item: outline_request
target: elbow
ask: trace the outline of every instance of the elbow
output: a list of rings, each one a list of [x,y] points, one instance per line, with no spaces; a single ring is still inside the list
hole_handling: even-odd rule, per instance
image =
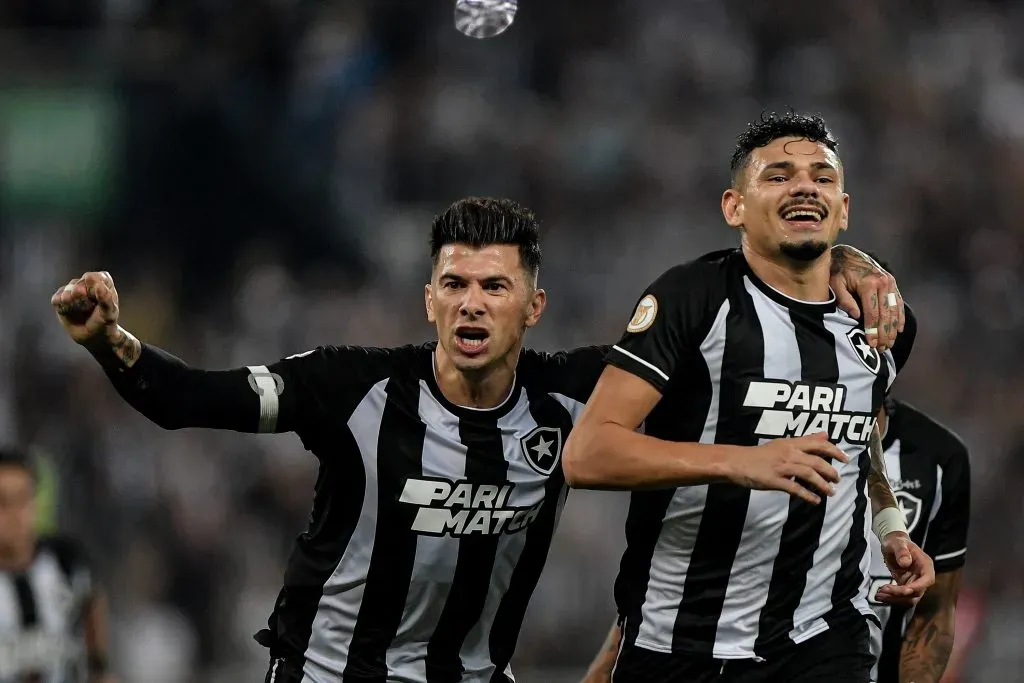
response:
[[[566,484],[572,488],[591,488],[601,483],[595,475],[592,460],[594,453],[593,445],[595,441],[590,426],[578,426],[572,432],[566,442],[562,458],[562,466]]]

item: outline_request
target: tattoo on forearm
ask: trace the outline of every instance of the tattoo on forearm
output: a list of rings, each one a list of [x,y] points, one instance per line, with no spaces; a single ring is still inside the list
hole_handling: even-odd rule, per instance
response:
[[[131,334],[119,327],[113,338],[103,338],[87,344],[86,347],[89,351],[103,367],[110,369],[121,370],[132,367],[141,355],[141,343]]]
[[[871,467],[868,478],[869,495],[871,499],[873,515],[886,507],[898,507],[898,502],[888,480],[884,457],[884,451],[879,430],[876,423],[869,438],[868,449]]]
[[[900,680],[912,681],[916,683],[938,683],[944,673],[954,642],[954,619],[951,610],[944,612],[929,620],[912,620],[907,632],[901,649]]]
[[[135,337],[129,334],[124,330],[119,328],[117,336],[111,345],[116,355],[119,357],[126,367],[131,367],[137,360],[141,352],[141,344]]]

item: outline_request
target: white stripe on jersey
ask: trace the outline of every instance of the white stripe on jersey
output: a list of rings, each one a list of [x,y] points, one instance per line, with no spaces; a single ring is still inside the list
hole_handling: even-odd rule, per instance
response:
[[[279,410],[279,400],[278,389],[275,379],[266,366],[248,366],[247,368],[251,374],[250,378],[254,383],[259,396],[260,410],[259,433],[273,433],[276,428]]]
[[[766,604],[774,565],[782,539],[782,531],[788,517],[789,495],[784,492],[752,490],[739,546],[731,570],[722,611],[719,618],[714,657],[726,659],[747,657],[753,649],[758,636],[760,611]],[[776,306],[762,296],[750,281],[745,279],[744,284],[753,301],[764,339],[764,378],[796,382],[802,378],[802,364],[794,326],[788,311]],[[768,443],[768,439],[761,438],[759,444]]]
[[[692,548],[698,533],[707,494],[707,485],[687,487],[681,487],[676,490],[668,507],[663,522],[672,520],[672,524],[664,524],[651,559],[649,577],[636,644],[658,652],[671,652],[675,618],[682,600],[683,582],[690,560],[685,548]],[[714,443],[719,416],[719,387],[724,354],[724,345],[715,341],[723,335],[730,304],[726,300],[721,306],[708,334],[701,344],[700,349],[708,368],[711,381],[712,393],[700,443]]]
[[[668,375],[658,367],[651,363],[622,348],[615,344],[612,348],[655,372],[666,381],[670,379]]]
[[[369,479],[376,476],[378,440],[385,405],[388,399],[386,391],[388,379],[383,379],[372,387],[351,415],[348,425],[362,458],[367,478],[359,519],[343,555],[323,589],[323,595],[313,622],[309,645],[305,654],[304,683],[329,683],[335,680],[334,671],[342,670],[348,654],[349,640],[337,637],[337,633],[352,633],[357,619],[374,543],[378,502],[378,486]]]

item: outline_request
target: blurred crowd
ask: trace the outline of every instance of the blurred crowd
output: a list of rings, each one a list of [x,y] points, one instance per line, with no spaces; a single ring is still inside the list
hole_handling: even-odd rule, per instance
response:
[[[542,221],[545,261],[541,276],[552,302],[530,344],[547,349],[616,340],[641,289],[667,266],[736,242],[718,211],[734,134],[764,109],[793,108],[823,113],[839,136],[852,203],[849,241],[888,258],[922,325],[914,354],[895,392],[954,427],[970,445],[974,472],[973,522],[958,638],[958,682],[1024,680],[1024,356],[1024,230],[1024,4],[992,0],[757,2],[733,0],[523,0],[514,28],[497,39],[476,42],[454,32],[451,0],[105,0],[10,0],[0,4],[0,260],[0,438],[31,447],[58,472],[56,524],[84,539],[112,596],[116,666],[125,681],[164,683],[260,681],[266,655],[250,638],[270,614],[292,538],[306,525],[316,464],[295,437],[161,431],[123,405],[91,358],[64,337],[47,303],[54,289],[85,270],[108,269],[119,287],[124,326],[193,364],[218,368],[266,362],[325,343],[389,345],[429,338],[421,297],[428,274],[427,232],[432,215],[465,194],[510,196],[536,209]],[[623,494],[572,494],[515,660],[524,682],[576,680],[613,618],[610,590],[622,546]]]

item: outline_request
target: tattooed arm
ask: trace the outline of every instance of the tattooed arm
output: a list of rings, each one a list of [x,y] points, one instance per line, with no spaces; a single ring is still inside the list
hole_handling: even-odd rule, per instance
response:
[[[905,634],[901,650],[900,671],[900,680],[909,683],[938,683],[943,675],[954,643],[955,611],[962,571],[958,570],[939,574],[934,585],[918,604]]]
[[[876,424],[869,439],[868,449],[871,465],[867,480],[873,515],[886,508],[899,508],[898,502],[892,489],[887,475],[881,435]]]

